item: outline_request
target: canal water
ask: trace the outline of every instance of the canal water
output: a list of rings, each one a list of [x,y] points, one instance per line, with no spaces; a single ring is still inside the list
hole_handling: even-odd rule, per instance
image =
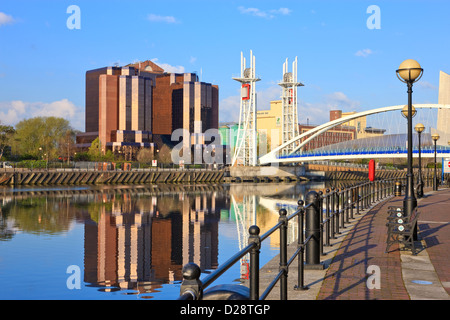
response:
[[[255,224],[259,226],[262,234],[273,226],[278,220],[278,210],[283,207],[293,213],[299,200],[310,190],[323,190],[329,186],[324,183],[271,183],[259,184],[183,185],[139,185],[55,187],[25,187],[0,189],[0,299],[111,299],[123,300],[142,299],[165,300],[176,299],[179,294],[183,265],[192,261],[201,267],[203,277],[214,270],[247,244],[248,228]],[[239,283],[248,277],[248,261],[244,258],[217,280],[216,284]],[[261,267],[277,254],[279,240],[275,234],[263,242],[260,261]],[[295,240],[293,230],[290,234],[290,242]]]

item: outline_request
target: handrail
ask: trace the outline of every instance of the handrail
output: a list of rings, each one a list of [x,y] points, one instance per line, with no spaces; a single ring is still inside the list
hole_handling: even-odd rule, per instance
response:
[[[200,268],[194,264],[187,264],[183,269],[183,279],[178,300],[202,299],[204,290],[246,254],[250,254],[249,300],[265,300],[277,283],[280,282],[280,300],[287,300],[287,278],[289,267],[298,257],[298,284],[294,287],[298,290],[308,289],[304,285],[304,274],[305,266],[311,268],[324,268],[320,261],[324,246],[330,246],[330,239],[336,236],[349,220],[354,218],[354,208],[356,208],[356,214],[361,214],[361,209],[367,209],[375,202],[388,198],[394,194],[394,182],[400,179],[387,179],[360,183],[349,187],[327,189],[325,193],[312,191],[305,196],[306,202],[305,206],[303,200],[299,200],[297,210],[288,217],[286,209],[280,209],[278,222],[270,229],[260,236],[258,226],[249,227],[249,242],[247,246],[235,254],[213,272],[200,281]],[[259,297],[259,250],[262,242],[278,230],[280,231],[280,265],[279,272]],[[298,222],[297,248],[291,257],[287,259],[287,228],[290,221],[296,217]],[[306,251],[306,263],[303,262]],[[303,240],[305,233],[307,239]],[[306,219],[306,227],[303,220]]]

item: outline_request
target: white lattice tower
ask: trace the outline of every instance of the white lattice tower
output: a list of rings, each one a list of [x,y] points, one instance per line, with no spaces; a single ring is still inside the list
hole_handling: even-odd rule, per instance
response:
[[[256,92],[255,83],[260,80],[255,74],[255,58],[250,50],[250,65],[248,69],[246,66],[246,61],[241,51],[241,72],[240,77],[233,77],[233,79],[241,83],[241,91],[240,108],[239,125],[237,135],[236,145],[234,155],[232,161],[232,165],[255,166],[257,163],[257,142],[256,105]]]
[[[256,195],[244,195],[241,203],[237,204],[235,197],[231,193],[231,198],[233,206],[236,219],[236,223],[238,238],[239,250],[243,249],[248,245],[249,227],[257,224],[256,219]],[[249,254],[245,254],[240,260],[241,264],[241,279],[249,279],[244,275],[248,274],[249,269]]]
[[[282,117],[281,121],[282,125],[282,144],[290,140],[299,135],[298,120],[298,114],[297,112],[298,108],[297,87],[304,85],[297,81],[297,56],[292,65],[292,72],[288,72],[288,58],[283,65],[283,79],[279,84],[282,88],[282,93],[281,97],[282,103]],[[296,145],[292,144],[282,150],[282,155],[286,155],[290,153],[294,150],[295,146]]]

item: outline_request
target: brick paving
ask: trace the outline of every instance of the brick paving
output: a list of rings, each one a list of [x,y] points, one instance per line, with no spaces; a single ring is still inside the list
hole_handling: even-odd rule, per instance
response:
[[[318,300],[410,300],[402,275],[402,263],[399,247],[396,243],[390,247],[389,253],[385,253],[387,232],[386,221],[388,206],[403,206],[403,195],[376,205],[371,209],[358,221],[353,229],[346,236],[328,268],[317,297]],[[426,244],[426,250],[438,276],[447,293],[450,293],[450,267],[448,258],[450,254],[450,189],[444,189],[437,192],[428,192],[424,198],[420,199],[418,204],[421,214],[419,218],[419,240],[423,239]],[[378,266],[380,273],[380,288],[369,289],[367,282],[369,275],[368,270],[369,266]]]
[[[386,221],[388,206],[394,205],[401,206],[403,197],[396,197],[389,201],[377,205],[365,214],[357,223],[351,232],[346,236],[328,269],[317,299],[322,300],[404,300],[410,298],[403,283],[400,255],[397,244],[390,247],[389,253],[385,253],[387,232]],[[368,268],[373,265],[380,268],[380,289],[375,288],[369,289],[367,285],[368,275]]]
[[[427,252],[438,276],[446,292],[450,295],[450,206],[450,189],[444,189],[437,192],[431,193],[420,201],[418,205],[421,213],[418,224],[420,233],[420,237],[424,239]]]

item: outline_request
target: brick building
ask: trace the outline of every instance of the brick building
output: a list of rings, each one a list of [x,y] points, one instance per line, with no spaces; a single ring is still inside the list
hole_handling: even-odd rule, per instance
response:
[[[121,67],[107,67],[86,71],[86,95],[85,132],[77,135],[77,148],[87,149],[98,136],[103,154],[107,150],[119,151],[125,147],[141,148],[146,147],[153,147],[155,141],[170,141],[170,136],[174,130],[183,128],[189,131],[192,135],[199,135],[211,128],[218,128],[218,86],[199,81],[196,73],[168,73],[151,61],[145,61]],[[165,135],[165,139],[160,138]]]
[[[353,126],[339,125],[323,133],[310,141],[304,146],[302,150],[305,151],[311,150],[323,147],[329,145],[345,141],[352,140],[356,139],[356,128]],[[311,125],[299,124],[299,134],[302,134],[316,127],[315,125]],[[342,112],[339,110],[331,110],[330,113],[330,121],[332,121],[342,117]],[[302,141],[306,140],[309,137],[306,137],[301,140]]]

